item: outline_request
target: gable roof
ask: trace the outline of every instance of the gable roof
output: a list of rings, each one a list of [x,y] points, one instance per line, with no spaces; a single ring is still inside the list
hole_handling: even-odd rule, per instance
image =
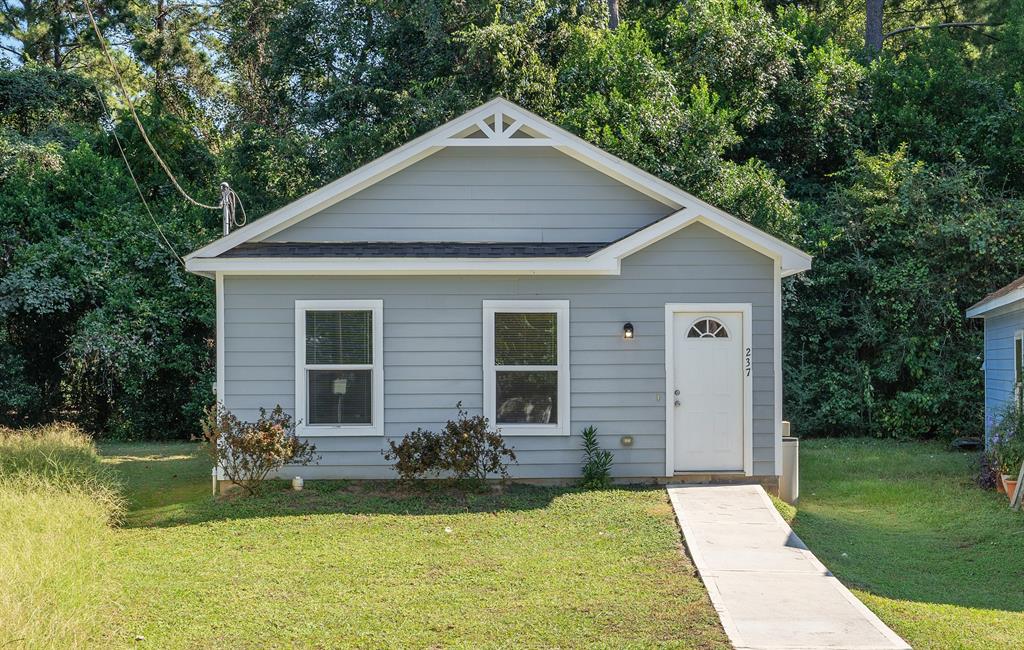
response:
[[[992,311],[1024,300],[1024,276],[1022,276],[1007,285],[991,293],[967,310],[966,317],[971,318],[982,317]]]
[[[187,255],[185,259],[188,270],[200,273],[223,271],[246,272],[244,257],[223,258],[222,254],[242,244],[259,242],[447,147],[478,146],[536,146],[551,147],[678,211],[584,258],[602,262],[601,271],[595,262],[586,266],[595,272],[617,273],[618,260],[691,223],[700,222],[780,262],[783,276],[810,269],[811,257],[802,251],[628,163],[600,149],[503,98],[496,98],[429,132],[309,194]],[[376,273],[378,264],[359,265],[351,262],[371,257],[346,257],[332,267],[327,261],[335,258],[320,257],[317,265],[303,264],[301,254],[291,263],[268,265],[265,259],[258,265],[261,272],[300,272],[304,268],[343,273],[361,272]],[[528,265],[514,264],[508,265],[492,264],[490,268],[453,268],[452,272],[504,272],[527,272]],[[405,271],[445,272],[435,258],[404,258],[433,260],[419,268],[413,263]],[[567,269],[560,271],[552,267],[553,272],[581,272]],[[373,257],[377,262],[393,258]],[[607,264],[615,261],[613,271]],[[464,258],[447,258],[453,262]]]

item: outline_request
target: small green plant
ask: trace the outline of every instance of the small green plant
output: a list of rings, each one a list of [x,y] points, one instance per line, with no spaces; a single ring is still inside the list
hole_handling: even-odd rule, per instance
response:
[[[488,476],[497,475],[503,480],[508,479],[508,464],[517,462],[514,450],[506,446],[500,432],[489,429],[489,421],[481,415],[471,417],[459,401],[456,406],[458,413],[456,420],[449,420],[441,432],[437,433],[428,430],[418,429],[404,437],[400,442],[389,441],[389,450],[382,451],[386,460],[394,461],[395,470],[403,480],[410,481],[447,476],[455,481],[480,485]]]
[[[247,494],[253,495],[259,492],[265,484],[264,480],[272,472],[288,464],[297,465],[306,465],[319,458],[314,445],[299,439],[295,433],[295,423],[279,404],[270,413],[260,407],[259,418],[253,423],[242,421],[227,409],[219,405],[208,408],[202,427],[208,450],[215,464],[220,467],[229,480],[241,487]]]
[[[611,486],[611,477],[610,472],[614,459],[612,452],[601,448],[598,440],[596,427],[588,426],[582,430],[581,434],[583,439],[584,461],[581,485],[588,489],[603,489]]]
[[[1012,474],[1015,478],[1024,460],[1024,411],[1017,404],[1011,403],[1004,408],[992,430],[989,451],[999,472],[1003,474]]]

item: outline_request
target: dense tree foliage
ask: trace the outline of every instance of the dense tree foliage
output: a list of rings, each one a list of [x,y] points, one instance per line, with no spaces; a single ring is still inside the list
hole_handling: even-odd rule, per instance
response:
[[[499,93],[661,177],[816,255],[814,270],[785,284],[785,413],[802,433],[928,437],[978,432],[981,422],[980,327],[964,319],[964,308],[1024,269],[1024,2],[907,0],[862,3],[759,0],[551,0],[466,0],[226,0],[210,3],[93,1],[95,15],[151,138],[189,193],[214,203],[220,180],[229,180],[255,218],[343,174]],[[200,413],[212,400],[213,291],[211,282],[184,272],[178,257],[217,236],[220,215],[182,201],[145,146],[78,3],[0,2],[0,237],[0,418],[18,423],[70,417],[97,431],[123,437],[182,437],[197,433]],[[620,24],[609,28],[609,7],[617,8]]]

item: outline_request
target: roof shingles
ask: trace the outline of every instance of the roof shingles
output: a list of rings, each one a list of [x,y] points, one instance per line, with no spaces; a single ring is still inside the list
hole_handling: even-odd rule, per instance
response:
[[[383,242],[298,242],[292,243],[258,242],[241,244],[218,255],[221,258],[367,258],[463,258],[586,257],[607,246],[605,242]]]

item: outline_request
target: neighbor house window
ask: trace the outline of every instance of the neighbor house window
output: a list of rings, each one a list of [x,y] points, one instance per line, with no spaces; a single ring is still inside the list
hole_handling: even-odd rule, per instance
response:
[[[1024,338],[1024,331],[1019,331],[1015,333],[1014,342],[1014,395],[1018,408],[1024,407],[1024,344],[1021,343]]]
[[[296,301],[296,416],[302,435],[383,435],[382,301]]]
[[[506,435],[568,435],[569,399],[568,322],[568,301],[483,301],[484,353],[484,415]]]

